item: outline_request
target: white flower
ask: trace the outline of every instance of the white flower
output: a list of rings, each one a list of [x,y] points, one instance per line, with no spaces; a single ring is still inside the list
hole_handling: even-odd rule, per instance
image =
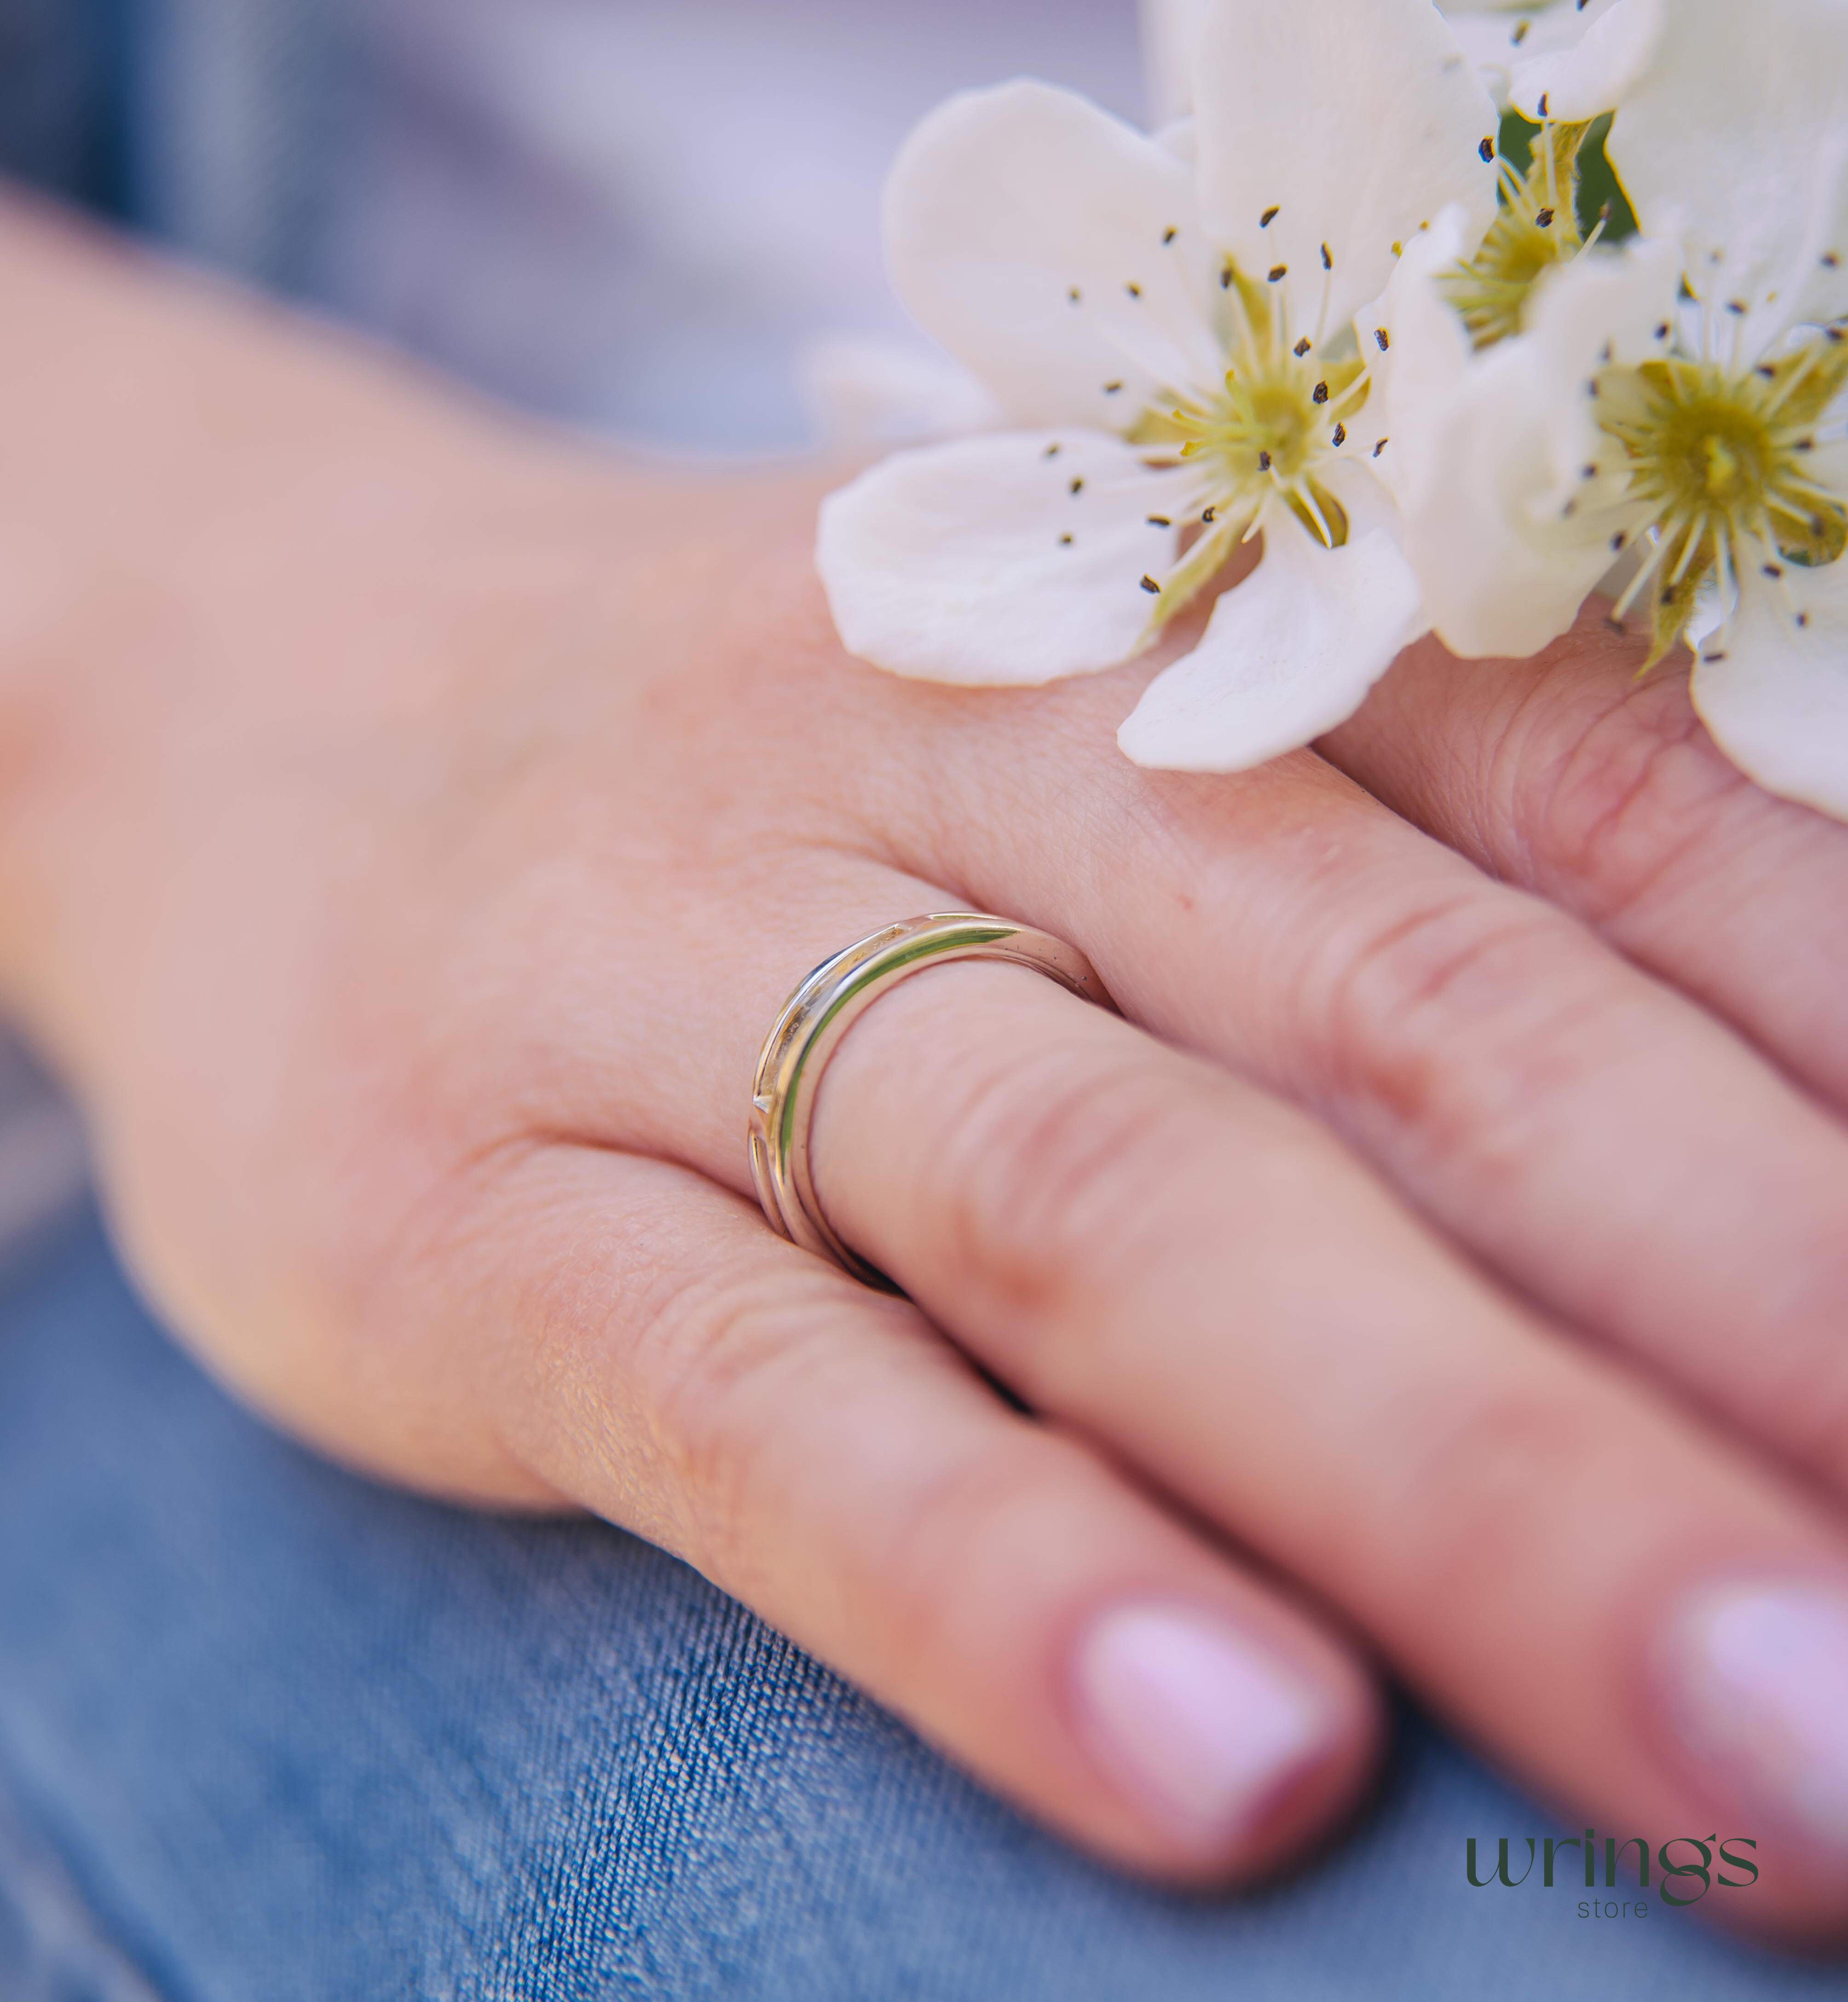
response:
[[[1062,91],[1027,82],[958,97],[926,120],[905,148],[887,193],[885,232],[894,281],[919,322],[988,386],[1017,429],[895,456],[828,500],[817,558],[842,640],[861,658],[913,677],[973,684],[1032,684],[1117,664],[1149,646],[1243,542],[1264,536],[1260,567],[1219,600],[1198,650],[1154,682],[1119,740],[1137,762],[1175,769],[1236,770],[1308,741],[1348,715],[1423,622],[1376,462],[1384,437],[1366,417],[1374,334],[1357,340],[1352,315],[1382,288],[1401,242],[1450,204],[1484,229],[1494,214],[1493,110],[1428,0],[1295,0],[1283,7],[1219,0],[1199,51],[1194,161]]]
[[[1445,8],[1459,43],[1500,105],[1520,98],[1525,79],[1537,73],[1538,66],[1570,54],[1616,3],[1616,0],[1539,0],[1539,4],[1524,4],[1524,0],[1448,0]]]
[[[1615,0],[1445,0],[1440,10],[1446,16],[1460,47],[1498,105],[1508,103],[1515,77],[1525,63],[1571,49]],[[1215,0],[1142,0],[1143,46],[1151,110],[1157,124],[1184,117],[1192,109],[1191,70],[1196,41]]]
[[[1463,654],[1527,654],[1564,631],[1620,554],[1634,567],[1613,616],[1650,616],[1655,661],[1681,641],[1694,651],[1692,699],[1721,748],[1766,788],[1848,819],[1848,9],[1838,0],[1621,0],[1605,19],[1602,81],[1591,39],[1537,82],[1576,117],[1620,98],[1609,152],[1648,235],[1620,257],[1594,253],[1562,267],[1539,287],[1519,335],[1472,358],[1424,241],[1402,263],[1382,311],[1393,333],[1395,372],[1387,391],[1409,549],[1438,635]]]

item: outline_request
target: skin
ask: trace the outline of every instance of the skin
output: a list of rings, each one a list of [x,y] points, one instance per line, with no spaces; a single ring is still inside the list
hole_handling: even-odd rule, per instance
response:
[[[1735,1576],[1848,1582],[1847,831],[1754,792],[1716,757],[1673,674],[1636,683],[1637,655],[1595,623],[1532,664],[1457,663],[1422,645],[1328,744],[1237,779],[1142,773],[1111,741],[1155,662],[1048,690],[986,694],[902,684],[842,654],[811,573],[815,473],[706,476],[622,464],[518,425],[376,354],[12,209],[0,218],[7,479],[0,483],[0,985],[88,1107],[113,1226],[151,1297],[211,1369],[288,1429],[387,1479],[497,1507],[588,1509],[678,1552],[1051,1826],[1132,1868],[1201,1885],[1260,1876],[1302,1854],[1363,1794],[1379,1749],[1379,1677],[1399,1676],[1532,1788],[1601,1828],[1756,1831],[1765,1873],[1740,1923],[1813,1939],[1848,1928],[1848,1872],[1675,1735],[1659,1683],[1664,1626],[1686,1592]],[[940,968],[883,999],[842,1045],[817,1108],[817,1173],[829,1216],[911,1298],[877,1297],[773,1236],[751,1201],[742,1123],[758,1041],[793,984],[826,954],[899,916],[993,908],[1071,938],[1093,958],[1120,1015],[1002,967]],[[1236,1829],[1183,1827],[1114,1767],[1073,1688],[1073,1650],[1099,1616],[1150,1599],[1222,1620],[1313,1703],[1316,1749]]]

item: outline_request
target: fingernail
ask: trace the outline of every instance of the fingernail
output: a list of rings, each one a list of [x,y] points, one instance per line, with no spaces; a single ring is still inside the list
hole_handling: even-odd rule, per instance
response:
[[[1727,1587],[1701,1596],[1685,1615],[1671,1658],[1671,1673],[1680,1731],[1696,1757],[1719,1767],[1766,1813],[1806,1832],[1829,1849],[1848,1854],[1848,1594],[1790,1583]]]
[[[1248,1643],[1230,1624],[1199,1610],[1157,1603],[1114,1608],[1090,1627],[1077,1649],[1076,1679],[1083,1716],[1097,1754],[1145,1807],[1190,1844],[1223,1844],[1258,1818],[1286,1779],[1325,1745],[1329,1727],[1324,1706],[1272,1656]]]

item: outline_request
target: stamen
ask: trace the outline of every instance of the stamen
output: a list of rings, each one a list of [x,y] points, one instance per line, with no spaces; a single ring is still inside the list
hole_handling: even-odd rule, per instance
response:
[[[1140,580],[1141,589],[1152,595],[1159,595],[1162,589],[1161,584],[1150,576],[1145,574]]]
[[[1264,211],[1260,218],[1260,228],[1267,228],[1280,212],[1280,205],[1274,205]]]

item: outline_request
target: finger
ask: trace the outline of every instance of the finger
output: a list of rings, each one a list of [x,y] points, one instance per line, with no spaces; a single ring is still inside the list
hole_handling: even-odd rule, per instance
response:
[[[1814,1090],[1845,1110],[1848,1104],[1848,828],[1760,791],[1722,755],[1693,710],[1686,671],[1672,663],[1640,679],[1641,644],[1610,632],[1594,605],[1571,635],[1528,661],[1458,661],[1431,640],[1410,649],[1362,713],[1322,747],[1372,792],[1504,880],[1538,891],[1592,923],[1624,953],[1725,1016]]]
[[[1552,1798],[1576,1804],[1602,1828],[1733,1829],[1762,1843],[1766,1896],[1734,1917],[1825,1930],[1848,1926],[1848,1746],[1836,1701],[1848,1671],[1848,1543],[1809,1507],[1610,1365],[1553,1337],[1443,1249],[1313,1123],[1208,1066],[1153,1045],[1136,1030],[1016,969],[951,968],[926,973],[880,1001],[847,1036],[821,1090],[814,1133],[821,1198],[834,1224],[1034,1406],[1107,1442],[1147,1475],[1356,1617],[1417,1687]]]
[[[1079,1442],[1011,1411],[907,1303],[874,1294],[773,1236],[755,1209],[682,1169],[561,1142],[497,1156],[453,1191],[423,1239],[400,1260],[385,1319],[431,1329],[449,1372],[462,1368],[500,1448],[549,1488],[677,1552],[1036,1815],[1107,1855],[1148,1871],[1201,1882],[1251,1875],[1286,1858],[1353,1801],[1376,1756],[1379,1719],[1365,1674],[1314,1620],[1177,1522]]]
[[[919,867],[1084,947],[1125,1013],[1171,1042],[1208,1054],[1329,1119],[1453,1236],[1565,1322],[1621,1345],[1820,1480],[1848,1486],[1848,1135],[1728,1029],[1630,964],[1571,917],[1498,884],[1307,755],[1230,779],[1142,773],[1116,754],[1107,725],[1131,695],[1121,676],[1006,699],[907,690],[911,728],[926,744],[931,780],[908,836]]]

